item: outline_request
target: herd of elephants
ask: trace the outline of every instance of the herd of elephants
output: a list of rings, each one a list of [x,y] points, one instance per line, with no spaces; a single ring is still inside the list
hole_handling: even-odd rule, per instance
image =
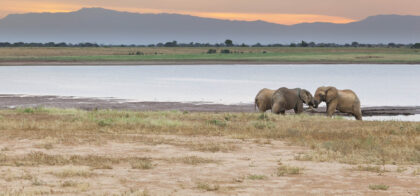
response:
[[[280,88],[277,90],[273,90],[265,88],[259,91],[255,99],[255,106],[261,113],[271,109],[272,112],[276,114],[285,114],[286,110],[294,109],[295,113],[299,114],[303,112],[303,102],[311,108],[318,108],[318,106],[321,102],[325,102],[327,106],[327,116],[331,117],[336,110],[353,115],[358,120],[362,120],[362,116],[360,100],[352,90],[338,90],[337,88],[330,86],[322,86],[317,89],[314,96],[307,90],[298,88],[293,89],[289,89],[285,87]]]

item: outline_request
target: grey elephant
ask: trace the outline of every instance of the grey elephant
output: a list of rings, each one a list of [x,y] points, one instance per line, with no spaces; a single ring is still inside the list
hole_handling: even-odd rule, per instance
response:
[[[311,107],[314,105],[313,98],[312,94],[308,91],[304,89],[297,88],[293,89],[290,89],[283,87],[275,91],[275,92],[272,97],[272,112],[276,114],[285,114],[286,110],[289,110],[294,109],[295,113],[298,114],[302,113],[304,111],[303,106],[303,102]]]
[[[272,95],[274,94],[275,90],[264,88],[265,89],[261,89],[255,98],[255,108],[258,108],[258,111],[262,112],[266,112],[266,111],[271,109],[272,103]]]
[[[356,94],[351,90],[345,89],[347,90],[338,90],[337,88],[330,86],[327,87],[323,86],[317,89],[314,96],[314,106],[316,109],[321,102],[326,102],[327,106],[327,116],[331,117],[336,110],[345,113],[351,114],[358,120],[362,120],[362,114],[360,105],[360,101]]]

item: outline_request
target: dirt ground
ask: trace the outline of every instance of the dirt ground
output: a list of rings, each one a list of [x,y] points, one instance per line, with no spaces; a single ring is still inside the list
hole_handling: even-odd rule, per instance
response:
[[[138,167],[124,161],[107,163],[107,167],[96,167],[79,165],[55,164],[48,165],[40,164],[29,165],[24,163],[25,159],[21,159],[21,164],[16,163],[8,166],[0,166],[0,194],[18,194],[36,195],[40,194],[99,195],[115,194],[130,195],[420,195],[420,168],[416,165],[384,165],[370,171],[359,169],[354,165],[335,163],[305,161],[297,158],[301,154],[311,150],[300,147],[292,146],[280,141],[261,139],[233,139],[221,137],[184,136],[162,135],[136,135],[142,138],[131,142],[105,141],[100,143],[73,145],[54,143],[54,138],[35,139],[25,138],[18,138],[10,140],[6,138],[0,138],[0,153],[3,157],[20,157],[30,154],[42,154],[69,157],[73,155],[89,157],[105,157],[122,160],[127,157],[141,157],[151,161]],[[389,186],[386,190],[372,190],[376,187]]]

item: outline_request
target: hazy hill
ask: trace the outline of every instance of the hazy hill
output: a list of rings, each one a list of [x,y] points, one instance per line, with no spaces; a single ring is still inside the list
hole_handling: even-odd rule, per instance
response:
[[[366,43],[387,43],[391,42],[402,43],[420,42],[420,16],[381,15],[369,17],[361,21],[345,24],[319,23],[305,23],[289,26],[270,23],[262,21],[256,21],[250,22],[213,19],[175,14],[145,14],[121,12],[99,8],[85,8],[75,12],[65,13],[44,13],[12,14],[0,20],[0,42],[15,42],[19,41],[28,42],[69,42],[73,43],[86,42],[92,42],[108,44],[146,44],[176,40],[180,42],[202,42],[219,43],[228,38],[232,39],[237,43],[286,43],[304,41],[347,43],[354,41]]]

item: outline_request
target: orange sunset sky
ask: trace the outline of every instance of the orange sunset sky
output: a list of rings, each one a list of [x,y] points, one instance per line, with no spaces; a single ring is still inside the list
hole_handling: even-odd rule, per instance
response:
[[[84,7],[99,7],[123,11],[147,13],[172,13],[187,14],[196,16],[236,20],[262,20],[275,23],[284,24],[294,24],[304,22],[322,22],[345,23],[363,19],[369,16],[383,14],[420,15],[420,0],[0,0],[0,19],[12,13],[43,12],[68,12],[77,10]]]

